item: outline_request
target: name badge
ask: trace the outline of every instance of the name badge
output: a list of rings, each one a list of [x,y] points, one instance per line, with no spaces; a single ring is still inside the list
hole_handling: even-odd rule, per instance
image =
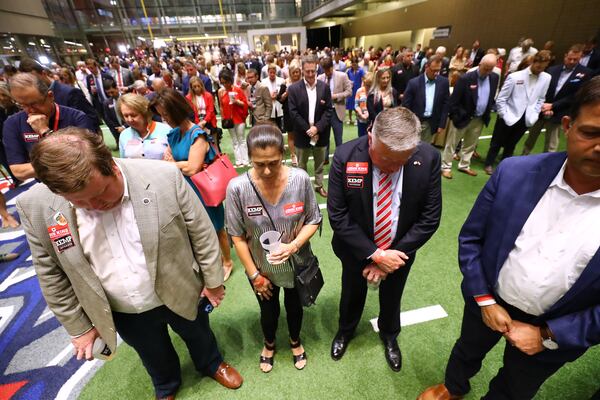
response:
[[[304,202],[296,202],[292,203],[288,203],[283,206],[285,216],[289,216],[298,214],[303,213],[304,209]]]
[[[346,181],[346,187],[350,189],[362,189],[364,186],[364,177],[362,176],[347,176]]]
[[[523,80],[517,80],[516,83],[517,85],[521,85],[525,83],[524,82]]]
[[[261,205],[257,205],[259,206],[247,206],[247,210],[246,211],[248,216],[251,217],[258,216],[262,216],[263,214],[263,206]]]
[[[34,142],[38,142],[40,138],[38,133],[32,132],[26,132],[22,134],[25,141],[26,142],[30,143]]]
[[[68,223],[66,219],[62,213],[58,212],[52,218],[54,224],[48,227],[49,237],[56,247],[58,252],[61,253],[67,249],[75,246],[71,232]]]
[[[346,174],[359,174],[364,175],[368,173],[368,162],[347,162],[346,165]]]

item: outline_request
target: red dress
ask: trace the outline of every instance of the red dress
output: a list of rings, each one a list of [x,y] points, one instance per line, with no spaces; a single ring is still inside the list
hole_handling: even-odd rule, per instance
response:
[[[236,86],[232,86],[231,92],[236,92],[236,99],[243,102],[243,106],[235,104],[230,104],[230,99],[229,94],[227,90],[223,90],[220,99],[222,119],[232,119],[234,124],[240,124],[245,122],[248,115],[248,101],[246,96],[244,92],[241,88]]]

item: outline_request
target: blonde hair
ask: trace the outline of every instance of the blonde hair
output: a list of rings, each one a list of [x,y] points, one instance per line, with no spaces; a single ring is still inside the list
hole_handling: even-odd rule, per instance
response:
[[[117,106],[117,112],[120,119],[123,120],[124,118],[121,109],[123,105],[124,105],[132,109],[136,112],[146,117],[147,122],[151,122],[150,121],[152,117],[152,112],[149,107],[149,103],[148,99],[141,95],[132,93],[129,93],[122,96],[118,99]]]
[[[383,96],[387,95],[391,97],[393,96],[393,91],[391,83],[391,79],[388,85],[383,93],[380,89],[380,82],[382,75],[386,73],[390,74],[390,79],[391,77],[391,71],[389,67],[382,67],[377,70],[373,84],[369,93],[373,93],[375,102],[378,102]]]

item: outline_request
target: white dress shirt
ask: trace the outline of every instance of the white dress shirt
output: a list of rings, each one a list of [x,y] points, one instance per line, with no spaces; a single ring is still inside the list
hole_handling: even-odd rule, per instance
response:
[[[98,276],[113,311],[128,313],[141,313],[157,307],[163,304],[156,294],[147,266],[139,232],[129,194],[126,177],[121,169],[124,183],[124,192],[121,204],[113,209],[106,211],[90,211],[83,209],[76,208],[77,226],[83,251],[91,266],[94,273]]]
[[[308,113],[309,111],[308,119],[309,126],[313,126],[315,121],[315,114],[317,102],[317,80],[315,79],[315,84],[311,87],[305,79],[305,83],[308,99]]]
[[[531,315],[540,315],[544,313],[560,299],[572,287],[600,246],[600,190],[586,194],[578,195],[564,180],[565,163],[536,206],[521,231],[510,254],[501,268],[496,286],[497,293],[506,302]]]
[[[391,183],[392,199],[391,210],[392,214],[391,235],[393,241],[396,237],[402,195],[403,177],[403,167],[399,170],[391,175]],[[377,200],[377,196],[379,189],[379,182],[381,174],[380,170],[375,166],[373,164],[373,175],[372,179],[373,197],[373,220],[375,225],[376,221],[377,207],[376,208]]]

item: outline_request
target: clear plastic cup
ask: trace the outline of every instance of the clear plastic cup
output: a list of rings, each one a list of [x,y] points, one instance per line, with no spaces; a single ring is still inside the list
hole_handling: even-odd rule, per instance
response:
[[[271,263],[269,259],[269,255],[270,253],[278,250],[281,243],[281,238],[282,234],[276,231],[267,231],[261,235],[259,239],[261,244],[263,248],[267,253],[267,260]]]

